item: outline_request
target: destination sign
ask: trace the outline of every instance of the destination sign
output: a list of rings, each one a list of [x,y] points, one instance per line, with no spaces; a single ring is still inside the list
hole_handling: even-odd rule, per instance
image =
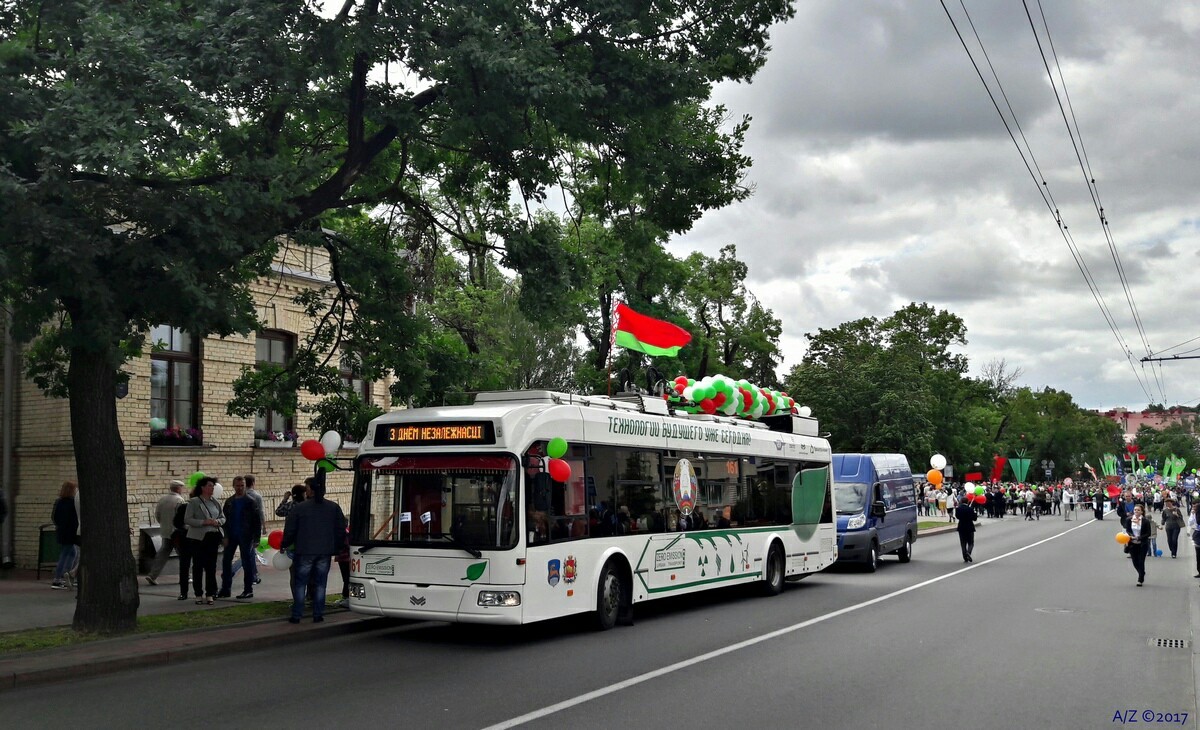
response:
[[[490,445],[496,443],[494,424],[488,420],[478,422],[444,422],[422,423],[383,424],[375,429],[374,446],[418,446],[441,445]]]

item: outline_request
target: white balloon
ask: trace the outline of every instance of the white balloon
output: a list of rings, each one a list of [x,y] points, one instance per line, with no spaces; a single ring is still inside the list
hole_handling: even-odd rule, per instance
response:
[[[694,391],[693,386],[686,386],[681,395],[687,401],[693,401],[693,395]]]
[[[291,558],[288,557],[286,553],[280,551],[273,556],[272,561],[272,566],[278,570],[286,570],[291,567],[292,562]]]
[[[931,468],[938,470],[944,469],[947,464],[946,458],[940,454],[934,454],[930,459],[930,464]]]
[[[810,417],[812,412],[810,407],[806,406],[801,406],[798,410],[798,415],[802,417]]]
[[[321,436],[320,441],[325,450],[327,455],[332,455],[340,449],[342,442],[342,436],[336,431],[331,430],[326,432]]]
[[[972,493],[976,485],[972,482],[966,482],[963,486],[968,493]]]
[[[222,500],[224,497],[224,487],[219,482],[214,484],[213,494],[213,498],[217,500]]]

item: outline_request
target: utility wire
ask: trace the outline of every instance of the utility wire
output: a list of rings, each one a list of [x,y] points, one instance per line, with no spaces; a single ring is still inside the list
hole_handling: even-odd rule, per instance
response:
[[[1061,236],[1067,244],[1075,262],[1119,346],[1125,354],[1135,378],[1150,403],[1155,400],[1134,363],[1132,353],[1087,266],[1086,261],[1079,250],[1060,212],[1054,204],[1048,193],[1048,185],[1034,173],[1029,161],[1017,140],[1007,119],[1001,109],[976,60],[944,0],[939,0],[941,5],[988,96],[1001,120],[1028,173],[1035,183],[1044,203],[1054,217]],[[980,46],[986,58],[986,50],[980,40]],[[964,11],[970,21],[969,13],[963,4]]]
[[[1166,348],[1158,352],[1151,354],[1159,355],[1172,349],[1200,340],[1200,336],[1197,336],[1184,341]],[[1191,352],[1192,350],[1188,351]]]
[[[1099,220],[1132,317],[1146,353],[1150,354],[1151,350],[1140,313],[1137,309],[1127,275],[1112,235],[1086,151],[1081,131],[1070,100],[1065,80],[1042,5],[1041,0],[1037,0],[1042,21],[1056,66],[1062,90],[1061,96],[1047,60],[1038,31],[1031,14],[1027,0],[1022,0],[1023,5],[1058,106],[1069,135],[1078,162]],[[1166,397],[1160,375],[1151,367],[1151,373],[1154,377],[1165,405]],[[1070,121],[1063,103],[1064,96],[1070,111]]]

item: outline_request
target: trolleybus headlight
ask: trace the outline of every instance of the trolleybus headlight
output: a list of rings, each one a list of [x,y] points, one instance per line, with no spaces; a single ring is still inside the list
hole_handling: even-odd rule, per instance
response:
[[[521,605],[521,597],[519,592],[511,591],[481,591],[478,597],[477,605],[482,606],[494,606],[511,607]]]
[[[351,582],[349,587],[350,589],[350,597],[358,599],[365,599],[366,595],[365,584]]]
[[[861,513],[850,518],[847,523],[847,529],[858,529],[863,528],[866,524],[866,516]]]

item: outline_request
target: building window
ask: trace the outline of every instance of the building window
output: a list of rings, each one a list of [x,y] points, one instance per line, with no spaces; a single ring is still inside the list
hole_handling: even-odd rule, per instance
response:
[[[258,331],[256,339],[256,365],[260,368],[265,365],[285,366],[294,354],[295,337],[289,333],[272,330]],[[272,433],[288,434],[294,431],[294,418],[285,416],[277,411],[261,412],[256,416],[255,433],[257,438],[270,438],[265,434]]]
[[[369,403],[371,391],[370,382],[360,378],[358,366],[352,358],[343,353],[341,358],[339,371],[342,384],[346,392],[357,396],[365,403]]]
[[[151,386],[150,419],[151,443],[155,445],[199,445],[202,440],[199,428],[199,365],[198,338],[183,330],[165,325],[153,326],[150,333],[151,350]]]

